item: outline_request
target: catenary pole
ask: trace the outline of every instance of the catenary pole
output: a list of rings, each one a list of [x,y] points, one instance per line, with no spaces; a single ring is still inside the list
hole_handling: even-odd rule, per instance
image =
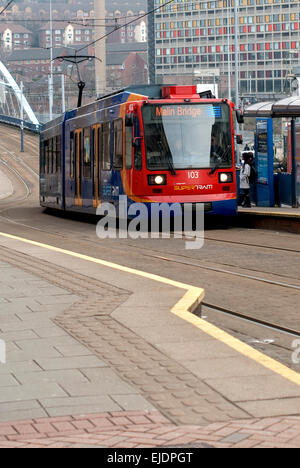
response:
[[[53,30],[52,9],[52,0],[50,0],[50,70],[49,91],[49,108],[50,120],[54,119],[53,118],[53,96],[54,92],[53,87]]]
[[[24,106],[23,102],[24,86],[23,82],[21,82],[21,88],[20,86],[21,92],[21,129],[21,153],[25,152],[24,151]]]

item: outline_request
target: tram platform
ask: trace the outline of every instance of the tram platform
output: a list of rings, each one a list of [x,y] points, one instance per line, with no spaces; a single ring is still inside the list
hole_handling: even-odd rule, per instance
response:
[[[0,339],[7,347],[0,363],[0,447],[101,447],[118,448],[179,447],[300,447],[300,374],[288,368],[207,322],[195,314],[204,296],[203,290],[162,277],[131,269],[64,248],[0,232]]]
[[[253,215],[262,216],[289,218],[300,218],[300,207],[296,208],[286,207],[274,207],[270,208],[266,207],[260,207],[254,206],[251,208],[239,208],[239,213],[245,213]]]
[[[282,207],[274,207],[270,208],[264,207],[258,207],[253,205],[251,208],[243,208],[239,207],[238,214],[237,224],[251,228],[258,228],[276,230],[289,232],[299,234],[300,232],[300,208]]]

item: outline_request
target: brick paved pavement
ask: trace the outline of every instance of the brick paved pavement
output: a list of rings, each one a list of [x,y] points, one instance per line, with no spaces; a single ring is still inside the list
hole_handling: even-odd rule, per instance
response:
[[[95,448],[148,448],[163,447],[206,448],[210,447],[223,448],[300,448],[300,438],[299,431],[300,417],[291,417],[239,420],[227,422],[215,423],[205,426],[178,426],[171,423],[157,411],[150,412],[116,412],[75,416],[17,421],[0,425],[0,448]]]

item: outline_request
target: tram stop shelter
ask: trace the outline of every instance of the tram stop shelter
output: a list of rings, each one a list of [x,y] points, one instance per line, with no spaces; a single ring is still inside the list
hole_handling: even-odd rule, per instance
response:
[[[297,130],[300,130],[300,127],[296,128],[296,119],[300,117],[300,96],[294,97],[296,96],[283,99],[276,102],[261,102],[250,106],[245,110],[244,115],[245,117],[268,118],[284,118],[291,119],[291,194],[292,206],[297,209],[298,205],[298,201],[300,196],[300,191],[299,187],[300,181],[300,154],[297,154]],[[297,184],[298,186],[298,193],[299,197],[297,197]],[[298,150],[300,153],[300,146]],[[298,167],[296,166],[298,161]]]

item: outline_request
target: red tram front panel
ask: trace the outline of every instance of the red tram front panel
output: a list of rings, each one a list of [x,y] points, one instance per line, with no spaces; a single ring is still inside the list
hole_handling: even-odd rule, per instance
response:
[[[162,93],[169,99],[137,102],[127,105],[126,113],[125,165],[128,169],[123,172],[123,182],[126,194],[134,201],[141,202],[182,203],[186,202],[199,203],[225,203],[232,212],[236,211],[236,182],[234,152],[233,103],[227,100],[204,100],[194,93],[195,87],[170,87]],[[128,161],[132,150],[132,169],[129,170]],[[129,137],[133,142],[133,148],[128,148]]]

